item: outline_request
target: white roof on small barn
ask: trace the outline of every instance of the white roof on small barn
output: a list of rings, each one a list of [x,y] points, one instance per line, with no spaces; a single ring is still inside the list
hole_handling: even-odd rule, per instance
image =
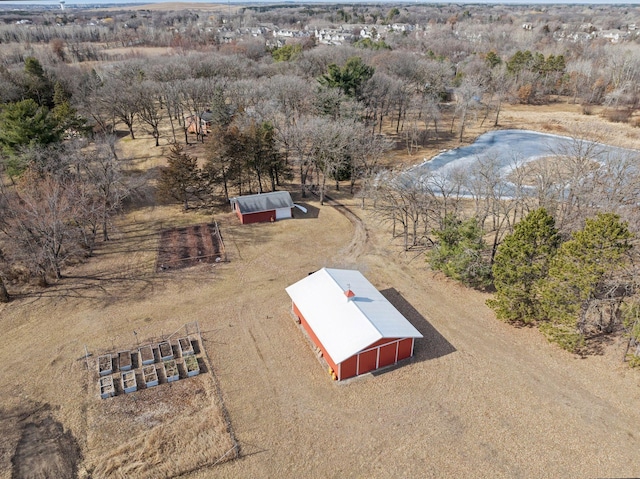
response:
[[[242,214],[262,212],[283,208],[293,208],[294,204],[288,191],[277,191],[273,192],[242,196],[229,199],[231,203],[236,203],[239,209]]]
[[[329,355],[338,364],[383,338],[423,338],[422,334],[357,270],[347,270],[323,268],[285,289]],[[349,299],[344,293],[349,289],[356,295]]]

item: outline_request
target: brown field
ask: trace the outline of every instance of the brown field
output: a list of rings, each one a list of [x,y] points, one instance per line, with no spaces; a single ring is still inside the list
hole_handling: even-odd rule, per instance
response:
[[[95,392],[91,390],[87,415],[88,430],[87,446],[90,451],[84,464],[91,470],[92,477],[135,477],[152,479],[171,478],[185,472],[234,458],[233,449],[234,443],[227,431],[224,416],[212,394],[211,379],[206,373],[194,377],[119,396],[105,401],[95,400]]]
[[[160,230],[212,222],[212,216],[196,212],[182,213],[178,206],[141,206],[120,219],[111,242],[100,246],[92,260],[68,269],[60,282],[46,289],[31,289],[0,308],[2,335],[0,362],[0,478],[33,477],[73,477],[75,466],[79,477],[118,477],[113,470],[128,471],[120,477],[168,477],[193,469],[186,478],[469,477],[639,477],[640,374],[620,362],[625,345],[620,337],[603,343],[599,354],[581,359],[547,343],[536,330],[503,325],[485,305],[487,295],[464,288],[428,270],[421,250],[404,253],[371,209],[361,210],[357,200],[329,192],[353,212],[348,217],[330,205],[320,206],[316,199],[296,199],[310,209],[306,216],[296,209],[294,220],[242,226],[227,209],[215,213],[225,241],[229,263],[204,264],[177,271],[155,272]],[[291,317],[285,287],[323,266],[359,268],[425,335],[416,343],[414,359],[380,374],[364,376],[341,384],[331,381]],[[84,347],[94,354],[134,342],[134,330],[140,339],[169,334],[192,321],[198,321],[213,373],[125,396],[101,401],[85,370]],[[521,108],[511,108],[503,114],[502,127],[526,126],[541,130],[555,118],[564,128],[583,116],[550,109],[534,112],[535,121]],[[143,169],[161,163],[161,149],[149,148],[151,139],[141,134],[139,140],[122,142],[123,148],[136,159],[132,167]],[[241,458],[213,466],[233,435],[239,441]],[[619,139],[633,143],[637,129],[615,126]],[[420,162],[426,151],[409,156],[398,149],[396,161]],[[230,435],[218,420],[227,413],[233,427]],[[29,453],[23,446],[30,441],[44,446]],[[141,403],[149,399],[154,392],[157,409]],[[469,141],[481,131],[470,128]],[[41,461],[35,467],[24,458]],[[141,431],[152,426],[146,439]],[[167,463],[177,453],[180,461]]]

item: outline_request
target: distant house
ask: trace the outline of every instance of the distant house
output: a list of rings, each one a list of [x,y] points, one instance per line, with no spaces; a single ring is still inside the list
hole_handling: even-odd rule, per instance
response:
[[[404,32],[410,32],[414,30],[414,26],[410,24],[406,24],[394,23],[395,24],[388,25],[387,28],[390,31],[403,33]]]
[[[332,29],[324,28],[319,30],[317,29],[315,30],[314,35],[318,43],[326,44],[331,45],[339,45],[351,41],[354,37],[353,33],[339,29]]]
[[[296,30],[282,29],[274,28],[271,34],[275,37],[284,38],[306,38],[310,36],[310,32],[303,30]]]
[[[185,119],[185,126],[188,133],[205,135],[211,132],[212,123],[213,115],[211,111],[207,110],[199,115],[191,115]]]
[[[331,369],[334,379],[341,380],[360,375],[394,364],[413,355],[415,339],[424,337],[359,271],[322,268],[285,289],[292,301],[292,311]]]
[[[233,209],[238,216],[242,224],[274,221],[282,219],[291,218],[294,204],[288,191],[277,191],[266,193],[247,195],[229,199]]]

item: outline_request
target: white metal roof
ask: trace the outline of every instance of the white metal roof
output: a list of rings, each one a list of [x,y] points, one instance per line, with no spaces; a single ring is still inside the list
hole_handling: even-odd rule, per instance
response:
[[[231,204],[236,203],[241,213],[252,213],[275,210],[282,208],[293,208],[294,204],[288,191],[277,191],[272,192],[236,197],[230,199]]]
[[[336,365],[383,338],[423,338],[421,334],[359,271],[323,268],[285,289]],[[344,293],[349,289],[355,293],[355,297],[348,299]]]

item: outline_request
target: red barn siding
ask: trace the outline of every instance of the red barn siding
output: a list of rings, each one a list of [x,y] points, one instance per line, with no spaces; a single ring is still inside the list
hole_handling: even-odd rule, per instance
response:
[[[371,350],[360,353],[358,363],[358,369],[357,374],[363,374],[369,372],[376,369],[378,348],[376,348]]]
[[[324,347],[294,303],[292,303],[292,308],[293,312],[300,320],[301,324],[315,345],[322,351],[323,357],[329,366],[336,372],[339,380],[350,378],[384,367],[392,365],[401,360],[411,357],[413,353],[413,338],[383,338],[375,342],[365,350],[347,359],[340,364],[336,364],[326,351]]]
[[[407,338],[399,342],[398,353],[398,361],[411,357],[413,353],[413,338]]]
[[[357,376],[357,356],[353,356],[339,364],[339,375],[338,379],[342,380],[348,378]]]
[[[396,359],[397,343],[393,343],[385,346],[380,347],[379,359],[379,363],[378,367],[383,367],[391,365],[395,363]]]
[[[261,222],[266,222],[275,221],[276,217],[276,213],[275,210],[245,214],[242,214],[238,209],[236,210],[242,224],[249,224]]]

